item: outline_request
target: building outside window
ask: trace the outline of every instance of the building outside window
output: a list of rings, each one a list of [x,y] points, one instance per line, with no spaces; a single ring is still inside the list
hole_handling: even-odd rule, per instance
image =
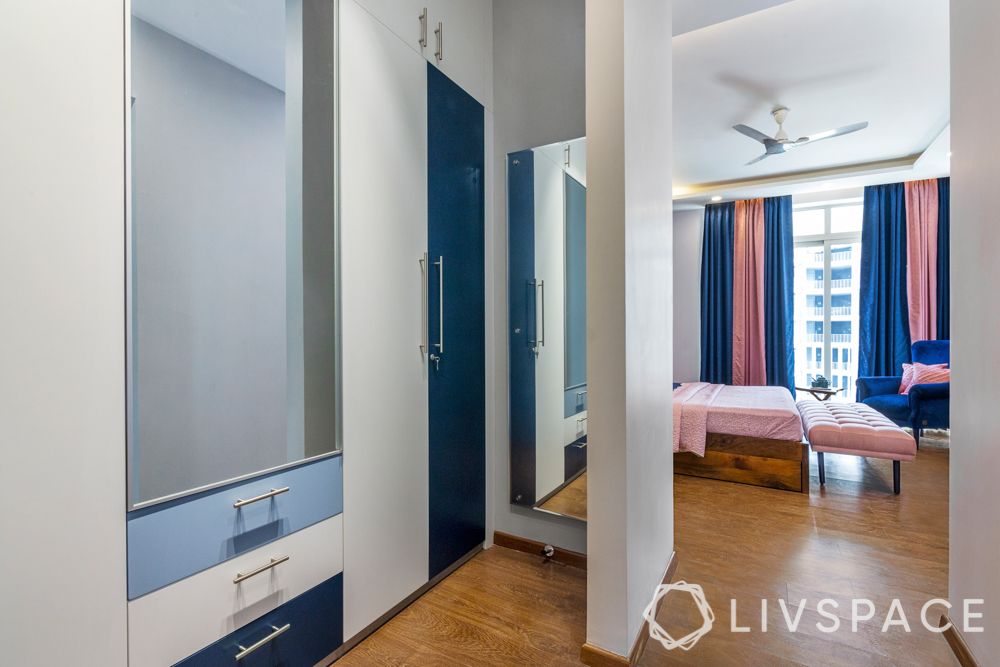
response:
[[[831,388],[838,387],[843,390],[833,400],[853,401],[857,376],[858,314],[861,233],[863,213],[862,198],[795,205],[793,215],[793,231],[795,243],[794,263],[795,381],[796,386],[808,386],[821,374],[829,380]],[[798,399],[809,398],[808,394],[799,393]]]

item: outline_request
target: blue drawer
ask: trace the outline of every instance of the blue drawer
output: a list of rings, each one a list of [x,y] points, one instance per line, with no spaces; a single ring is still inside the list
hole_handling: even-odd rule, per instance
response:
[[[133,599],[340,513],[343,507],[342,457],[338,455],[162,504],[129,513],[127,521],[128,556],[128,599]],[[239,499],[248,499],[287,486],[289,491],[236,509],[232,504]]]
[[[229,667],[235,665],[239,667],[311,667],[342,645],[343,623],[343,590],[342,575],[338,575],[291,600],[277,609],[225,637],[199,652],[177,663],[175,667]],[[243,650],[268,637],[286,626],[290,626],[284,632],[267,642],[238,662],[234,659]]]

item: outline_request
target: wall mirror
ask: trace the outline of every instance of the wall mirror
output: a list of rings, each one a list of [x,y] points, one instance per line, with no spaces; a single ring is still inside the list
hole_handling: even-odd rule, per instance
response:
[[[587,379],[586,334],[586,141],[582,138],[509,154],[507,159],[508,189],[508,317],[511,462],[511,503],[583,520],[586,519]]]
[[[236,3],[225,0],[131,0],[128,102],[127,303],[128,507],[136,508],[334,452],[338,446],[337,402],[335,160],[335,42],[333,0],[258,0]]]

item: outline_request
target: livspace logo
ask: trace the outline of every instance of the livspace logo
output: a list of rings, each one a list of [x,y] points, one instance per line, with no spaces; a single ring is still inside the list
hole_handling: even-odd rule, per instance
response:
[[[918,619],[913,619],[912,625],[899,599],[893,599],[883,615],[877,615],[877,605],[870,599],[861,598],[850,600],[848,619],[838,615],[841,603],[831,598],[819,599],[813,607],[808,599],[803,598],[795,605],[783,599],[776,600],[785,626],[776,630],[797,633],[805,627],[803,617],[805,610],[813,608],[822,619],[811,625],[824,634],[845,631],[858,632],[861,625],[873,622],[880,624],[882,634],[898,628],[907,633],[919,628],[917,621],[929,633],[945,633],[953,627],[951,621],[938,625],[932,619],[951,617],[952,604],[947,600],[939,598],[930,599],[921,606]],[[687,652],[713,629],[715,617],[701,586],[680,581],[672,584],[662,584],[656,588],[653,598],[644,610],[643,616],[647,624],[650,637],[656,640],[667,650],[681,649]],[[676,640],[655,619],[662,600],[670,593],[676,591],[691,596],[701,616],[701,625]],[[752,612],[742,619],[747,625],[740,625],[740,614],[736,599],[730,599],[730,632],[736,634],[757,631],[764,633],[769,632],[768,611],[771,600],[760,599],[759,625],[755,628],[750,627]],[[961,626],[964,633],[980,633],[985,629],[975,621],[983,618],[982,608],[984,599],[964,599],[961,605]]]

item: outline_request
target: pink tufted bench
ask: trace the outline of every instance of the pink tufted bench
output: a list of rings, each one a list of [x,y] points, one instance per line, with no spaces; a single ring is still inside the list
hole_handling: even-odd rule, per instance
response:
[[[869,406],[859,403],[839,403],[812,401],[800,401],[797,406],[802,418],[804,432],[813,450],[817,452],[820,482],[825,485],[824,452],[888,459],[893,460],[893,479],[894,493],[900,494],[900,461],[913,461],[916,455],[916,444],[913,438],[883,415]]]

